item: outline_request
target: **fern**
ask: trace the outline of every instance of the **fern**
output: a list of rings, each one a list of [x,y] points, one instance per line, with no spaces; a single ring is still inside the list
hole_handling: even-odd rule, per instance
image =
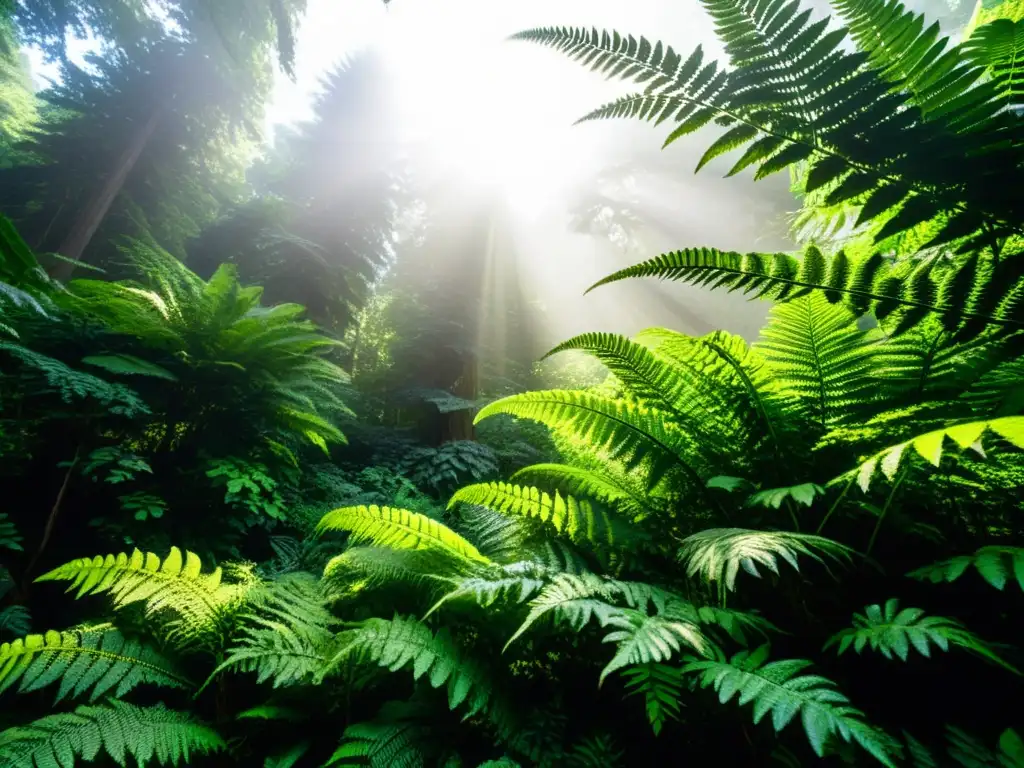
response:
[[[424,619],[449,601],[469,597],[482,607],[487,608],[500,601],[522,603],[530,599],[544,588],[550,576],[546,568],[534,562],[524,561],[500,566],[497,570],[482,575],[450,579],[455,587],[442,597],[427,613]]]
[[[465,703],[468,716],[481,712],[492,702],[493,693],[490,680],[481,667],[463,654],[454,643],[446,628],[434,635],[423,622],[397,616],[390,620],[375,618],[366,620],[354,629],[346,630],[337,637],[337,648],[324,671],[328,672],[349,661],[374,663],[393,672],[411,665],[414,679],[426,677],[434,688],[447,684],[449,707],[454,709]]]
[[[115,355],[100,355],[88,356],[82,359],[82,363],[101,368],[111,373],[122,375],[138,375],[159,378],[170,381],[176,381],[177,377],[162,367],[150,362],[131,355],[119,354]]]
[[[973,554],[959,556],[920,568],[908,574],[912,578],[930,581],[934,583],[952,582],[960,578],[972,564],[984,580],[997,589],[1002,590],[1011,579],[1015,578],[1020,588],[1024,591],[1024,548],[1003,546],[985,546]]]
[[[747,501],[747,505],[768,507],[779,509],[786,500],[809,507],[813,505],[815,497],[825,493],[823,488],[813,483],[805,483],[803,484],[781,488],[776,488],[760,491],[751,495]]]
[[[421,514],[401,509],[373,505],[341,508],[328,513],[322,518],[317,528],[318,533],[335,530],[349,531],[354,542],[370,541],[379,546],[401,549],[413,549],[430,548],[459,559],[485,563],[490,562],[472,544],[447,527]]]
[[[549,463],[531,465],[516,472],[511,479],[516,482],[530,485],[547,484],[557,486],[559,490],[568,495],[593,499],[616,510],[625,517],[636,520],[646,517],[650,513],[649,505],[645,498],[632,491],[609,474],[570,465]]]
[[[1005,107],[1014,108],[1024,104],[1024,20],[997,19],[976,29],[962,47],[964,56],[986,71],[997,91],[997,98]]]
[[[704,530],[683,540],[678,556],[685,565],[688,577],[699,576],[708,583],[720,582],[725,589],[734,590],[736,577],[741,568],[752,576],[761,577],[756,565],[760,564],[778,575],[777,559],[782,558],[798,571],[798,554],[810,557],[820,563],[825,563],[822,555],[838,560],[849,559],[852,550],[837,542],[816,535],[776,531],[757,531],[727,528]],[[820,555],[813,550],[820,550]]]
[[[780,388],[806,405],[809,417],[824,430],[846,419],[869,399],[871,363],[870,350],[865,333],[856,329],[854,317],[844,308],[829,304],[821,295],[812,295],[777,305],[772,309],[769,322],[762,332],[762,339],[756,346],[764,356]]]
[[[296,573],[288,575],[254,591],[250,597],[247,611],[238,617],[239,630],[223,661],[210,676],[210,681],[225,669],[257,673],[257,684],[271,679],[275,688],[289,686],[311,681],[321,673],[326,663],[329,645],[334,636],[332,629],[338,622],[325,606],[318,582],[309,574]]]
[[[912,439],[887,448],[873,455],[856,468],[832,480],[830,485],[855,478],[862,490],[867,491],[878,469],[890,481],[894,479],[909,448],[920,457],[937,467],[943,456],[947,438],[963,450],[971,448],[984,455],[981,445],[981,438],[988,432],[993,432],[1016,448],[1024,449],[1024,416],[1015,416],[982,421],[968,422],[931,431],[917,436]]]
[[[119,766],[127,767],[129,755],[142,767],[153,760],[160,765],[188,765],[193,758],[225,749],[225,743],[213,729],[193,719],[190,715],[167,709],[161,703],[151,707],[140,707],[121,701],[113,700],[101,704],[80,706],[73,712],[48,715],[27,725],[10,728],[0,733],[0,765],[16,768],[47,768],[58,764],[72,766],[77,757],[90,762],[104,752]]]
[[[549,614],[553,614],[556,621],[565,620],[574,631],[579,632],[592,618],[596,618],[602,626],[607,626],[613,616],[624,616],[623,610],[610,602],[615,599],[617,590],[612,582],[590,573],[578,574],[556,574],[551,581],[530,603],[530,611],[525,620],[505,644],[506,649],[539,620]]]
[[[152,553],[132,552],[74,560],[39,577],[35,581],[69,581],[68,591],[77,590],[76,598],[94,594],[108,593],[113,599],[114,607],[119,609],[131,604],[143,602],[148,616],[162,619],[170,615],[165,628],[169,638],[182,645],[209,640],[224,631],[227,622],[240,605],[252,584],[251,576],[239,570],[240,580],[234,583],[223,582],[221,567],[208,574],[202,573],[201,560],[194,554],[186,551],[184,559],[179,549],[173,546],[164,561]]]
[[[698,674],[701,687],[712,687],[718,692],[720,701],[725,704],[738,695],[738,704],[753,703],[753,720],[756,725],[769,713],[772,717],[772,726],[776,732],[781,731],[799,714],[806,735],[815,753],[823,758],[828,741],[837,737],[843,741],[856,743],[889,768],[895,768],[893,742],[881,732],[864,722],[861,712],[851,707],[847,698],[835,688],[831,681],[818,675],[800,675],[811,663],[805,660],[788,660],[767,662],[768,648],[767,644],[752,652],[742,651],[728,660],[723,657],[714,660],[692,661],[683,667],[683,674]]]
[[[525,487],[502,482],[466,486],[455,493],[449,503],[449,508],[461,503],[487,507],[506,514],[536,519],[576,542],[586,541],[592,544],[616,547],[626,542],[640,538],[639,533],[629,527],[626,522],[600,508],[596,508],[587,501],[555,492],[553,496],[534,487]]]
[[[552,390],[539,392],[529,392],[504,398],[488,405],[477,414],[477,422],[496,414],[503,413],[540,422],[560,435],[579,441],[591,451],[605,454],[612,459],[622,461],[628,470],[644,464],[648,486],[652,487],[669,471],[676,470],[698,487],[704,486],[698,467],[700,459],[688,437],[659,411],[622,399],[611,398],[585,392]]]
[[[31,625],[31,616],[29,611],[24,605],[7,605],[0,610],[0,637],[7,635],[18,637],[24,636],[30,631]]]
[[[94,701],[110,692],[118,699],[138,685],[151,684],[188,689],[192,684],[171,663],[154,649],[135,640],[127,638],[116,629],[108,626],[81,631],[49,632],[43,635],[33,635],[0,645],[0,693],[18,683],[18,693],[28,693],[61,681],[55,698],[58,702],[67,696],[78,697],[90,691],[90,701]]]
[[[881,320],[899,309],[902,314],[898,330],[909,329],[930,315],[938,315],[948,329],[958,331],[961,338],[976,336],[990,324],[1005,332],[1024,330],[1024,320],[1019,314],[1024,278],[994,272],[991,264],[974,254],[962,258],[950,265],[941,265],[933,260],[923,260],[911,271],[903,264],[889,264],[880,253],[856,260],[840,252],[828,258],[812,245],[798,258],[788,254],[772,254],[724,252],[709,248],[689,249],[668,253],[614,273],[595,283],[589,290],[620,280],[642,277],[655,277],[740,292],[760,298],[778,301],[792,300],[812,291],[823,292],[830,302],[843,304],[857,317],[870,311]]]
[[[852,646],[858,654],[867,646],[891,660],[894,656],[906,662],[911,646],[925,657],[930,657],[932,645],[946,652],[950,645],[960,647],[984,657],[1017,674],[1017,670],[993,653],[986,644],[953,619],[939,616],[926,616],[924,610],[917,608],[899,609],[899,601],[895,598],[887,600],[885,606],[875,605],[867,606],[864,614],[854,614],[854,626],[841,631],[829,639],[824,647],[838,646],[837,653],[841,655]]]
[[[700,631],[697,625],[670,614],[649,616],[638,611],[630,610],[609,617],[607,624],[616,629],[604,637],[604,642],[615,642],[618,646],[615,656],[602,670],[599,680],[600,685],[609,674],[628,666],[668,661],[674,653],[679,653],[684,647],[695,650],[702,655],[709,655],[712,646]]]
[[[659,735],[668,720],[678,719],[681,705],[679,699],[682,693],[683,681],[681,668],[657,662],[627,667],[623,671],[629,696],[640,695],[644,697],[646,713],[655,736]]]

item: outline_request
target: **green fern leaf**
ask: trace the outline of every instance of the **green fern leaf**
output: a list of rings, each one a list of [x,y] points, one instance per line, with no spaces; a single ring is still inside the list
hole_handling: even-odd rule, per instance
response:
[[[963,423],[928,432],[874,454],[856,468],[830,481],[830,485],[856,478],[862,490],[867,491],[878,468],[890,482],[895,476],[909,448],[920,457],[938,467],[945,452],[945,443],[948,438],[962,450],[971,448],[984,455],[980,441],[987,432],[992,432],[1016,448],[1024,449],[1024,415],[989,420]]]
[[[684,648],[692,649],[702,655],[708,656],[712,646],[696,624],[670,614],[649,616],[638,611],[630,610],[609,617],[607,624],[615,629],[604,637],[603,642],[615,642],[618,647],[615,656],[602,670],[599,680],[600,686],[609,674],[628,666],[664,662],[670,659],[673,653],[679,653]]]
[[[179,548],[173,547],[163,561],[153,553],[132,552],[74,560],[39,577],[35,581],[69,581],[68,591],[77,590],[76,598],[94,594],[109,593],[117,609],[139,602],[145,603],[146,615],[163,618],[169,614],[173,617],[165,625],[169,638],[182,645],[205,640],[223,631],[225,623],[239,606],[253,584],[252,576],[240,571],[236,572],[243,578],[234,583],[222,582],[222,569],[218,567],[211,573],[203,575],[200,558],[188,551],[183,558]]]
[[[800,675],[811,663],[805,660],[786,660],[767,663],[767,645],[753,652],[742,651],[728,661],[723,657],[713,660],[689,662],[683,669],[683,674],[698,674],[701,687],[712,687],[718,692],[720,701],[726,703],[738,696],[739,705],[753,703],[753,720],[755,724],[771,713],[773,729],[779,733],[799,714],[805,732],[813,750],[820,757],[824,756],[826,743],[834,738],[856,743],[889,768],[895,768],[892,741],[881,732],[865,723],[860,712],[850,706],[848,698],[838,691],[830,680],[817,675]]]
[[[124,636],[115,628],[107,626],[82,631],[48,632],[43,635],[33,635],[0,645],[0,693],[18,683],[18,693],[31,692],[60,681],[56,697],[57,702],[67,696],[77,697],[89,692],[91,702],[110,692],[119,698],[138,685],[151,684],[180,688],[192,687],[191,683],[165,658],[152,648]]]
[[[985,581],[997,589],[1002,590],[1013,578],[1024,591],[1024,548],[995,545],[984,547],[972,554],[959,556],[923,567],[908,574],[911,578],[930,581],[934,583],[952,582],[960,578],[972,564]]]
[[[71,767],[78,758],[86,762],[92,761],[104,752],[118,765],[127,768],[129,755],[142,767],[154,760],[159,765],[188,765],[193,758],[223,750],[227,745],[213,729],[197,721],[187,714],[167,709],[161,703],[151,707],[139,707],[116,699],[101,704],[80,706],[73,712],[48,715],[24,726],[12,727],[0,733],[0,765],[21,768],[49,768],[58,765]]]
[[[640,695],[644,697],[646,713],[655,735],[659,735],[666,722],[678,718],[681,706],[680,699],[682,692],[683,681],[681,668],[673,667],[663,663],[653,662],[627,667],[623,671],[626,681],[627,695]]]
[[[585,541],[597,545],[619,547],[625,542],[636,541],[642,537],[623,520],[572,496],[563,496],[556,491],[553,496],[534,487],[520,486],[502,482],[468,485],[455,493],[449,502],[449,509],[460,503],[486,507],[502,513],[536,519],[576,542]]]
[[[849,560],[852,550],[837,542],[816,535],[776,531],[761,531],[727,528],[704,530],[683,540],[678,556],[685,565],[689,578],[698,575],[707,582],[720,582],[728,590],[734,590],[736,577],[741,568],[752,576],[761,577],[756,565],[760,564],[778,575],[778,557],[787,562],[798,571],[798,555],[810,557],[820,563],[824,563],[822,555],[838,560]]]
[[[610,398],[586,392],[551,390],[538,392],[529,392],[504,398],[488,405],[477,414],[476,422],[500,413],[533,420],[546,425],[559,434],[585,441],[592,451],[604,453],[610,458],[621,461],[630,469],[645,464],[648,486],[653,487],[668,471],[677,470],[698,488],[705,487],[700,472],[692,465],[701,460],[688,437],[661,412],[620,398]]]
[[[390,620],[374,618],[361,622],[358,627],[341,633],[337,639],[337,649],[326,668],[328,672],[349,661],[373,663],[394,672],[411,665],[414,679],[426,677],[434,689],[447,684],[449,705],[453,710],[465,702],[468,716],[481,712],[488,706],[493,694],[490,680],[481,667],[470,659],[457,647],[446,629],[440,630],[435,636],[423,622],[397,616]]]
[[[762,332],[762,338],[755,347],[763,354],[782,390],[795,396],[816,424],[825,429],[848,418],[871,397],[872,346],[866,333],[857,329],[854,316],[845,308],[830,304],[819,293],[774,306],[769,322]]]
[[[444,525],[421,514],[407,510],[373,505],[340,508],[324,515],[317,527],[318,533],[337,530],[348,531],[353,541],[360,542],[370,541],[379,546],[400,549],[433,549],[460,559],[484,563],[490,563],[472,544]]]
[[[530,485],[549,484],[555,486],[564,493],[571,496],[591,498],[614,509],[624,517],[635,520],[642,519],[650,513],[649,504],[645,499],[618,482],[612,475],[566,464],[556,464],[550,463],[532,465],[518,471],[512,476],[512,480]]]
[[[894,656],[906,662],[911,646],[925,657],[931,657],[931,646],[947,651],[950,645],[960,647],[989,659],[1015,674],[1021,673],[1000,658],[981,640],[953,619],[939,616],[926,616],[922,609],[914,608],[899,609],[899,601],[894,598],[887,601],[884,607],[877,605],[867,606],[864,614],[854,614],[854,626],[843,630],[831,637],[825,644],[825,649],[837,644],[839,656],[851,647],[859,654],[867,646],[883,655],[888,660]]]
[[[0,548],[4,548],[15,551],[23,551],[21,544],[23,539],[18,533],[16,526],[6,518],[9,516],[5,513],[0,513]]]
[[[1011,109],[1024,103],[1024,20],[1012,21],[1008,19],[998,19],[976,29],[962,47],[963,54],[976,65],[985,69],[990,76],[998,92],[997,101]]]
[[[813,505],[815,496],[825,494],[825,489],[811,482],[798,485],[782,488],[771,489],[757,492],[749,497],[747,504],[753,506],[763,506],[779,509],[786,500],[791,498],[793,502],[809,507]]]

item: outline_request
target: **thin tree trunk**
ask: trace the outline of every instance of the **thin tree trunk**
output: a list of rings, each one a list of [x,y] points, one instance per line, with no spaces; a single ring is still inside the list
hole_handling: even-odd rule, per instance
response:
[[[68,280],[76,267],[72,262],[78,261],[105,217],[156,129],[164,111],[163,104],[153,109],[147,121],[139,127],[117,160],[112,172],[106,179],[98,191],[79,214],[57,251],[71,261],[61,261],[51,271],[52,276],[61,280]]]

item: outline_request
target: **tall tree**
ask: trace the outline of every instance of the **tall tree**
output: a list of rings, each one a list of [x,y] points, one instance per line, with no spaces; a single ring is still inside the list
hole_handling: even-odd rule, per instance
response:
[[[189,261],[200,273],[209,274],[225,259],[237,264],[244,278],[266,286],[269,301],[297,301],[308,307],[311,316],[340,335],[371,294],[371,286],[391,259],[394,223],[402,203],[399,149],[382,63],[374,56],[364,54],[339,67],[325,79],[311,122],[280,132],[268,157],[249,174],[258,194],[206,229],[189,248]]]

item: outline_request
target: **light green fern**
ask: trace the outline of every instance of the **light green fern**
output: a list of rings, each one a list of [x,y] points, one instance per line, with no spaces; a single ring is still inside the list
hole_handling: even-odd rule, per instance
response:
[[[637,530],[629,525],[626,521],[587,501],[556,492],[552,495],[533,487],[501,482],[492,482],[466,486],[455,493],[449,503],[449,508],[461,503],[486,507],[505,514],[536,519],[576,542],[587,542],[598,545],[621,547],[624,543],[635,542],[642,538]]]
[[[77,590],[76,598],[94,594],[110,594],[117,609],[136,603],[144,603],[147,615],[161,619],[168,618],[165,627],[168,637],[180,645],[205,641],[223,632],[228,621],[255,583],[254,577],[245,570],[235,570],[238,579],[231,583],[223,581],[223,570],[219,567],[209,574],[202,573],[201,560],[194,553],[186,552],[184,558],[178,548],[172,547],[164,561],[152,553],[133,552],[74,560],[39,577],[37,581],[69,581],[68,591]]]
[[[108,625],[82,631],[48,632],[43,635],[33,635],[0,645],[0,693],[17,684],[19,693],[28,693],[60,681],[56,696],[57,702],[67,696],[77,697],[89,692],[92,702],[111,691],[117,699],[138,685],[149,684],[181,688],[191,687],[190,681],[167,659],[151,647],[122,635],[120,631]]]
[[[844,545],[820,536],[780,531],[764,531],[725,528],[704,530],[683,540],[678,556],[685,565],[689,577],[699,576],[709,583],[719,582],[725,589],[734,590],[737,576],[741,568],[750,575],[759,577],[758,563],[778,575],[778,559],[782,559],[799,571],[798,555],[809,557],[820,563],[825,563],[822,555],[837,560],[849,560],[852,550]]]
[[[407,510],[373,505],[341,508],[325,514],[316,528],[319,533],[335,530],[348,531],[355,542],[371,542],[378,546],[400,549],[434,549],[460,559],[484,563],[490,562],[472,544],[444,525],[419,513]]]

